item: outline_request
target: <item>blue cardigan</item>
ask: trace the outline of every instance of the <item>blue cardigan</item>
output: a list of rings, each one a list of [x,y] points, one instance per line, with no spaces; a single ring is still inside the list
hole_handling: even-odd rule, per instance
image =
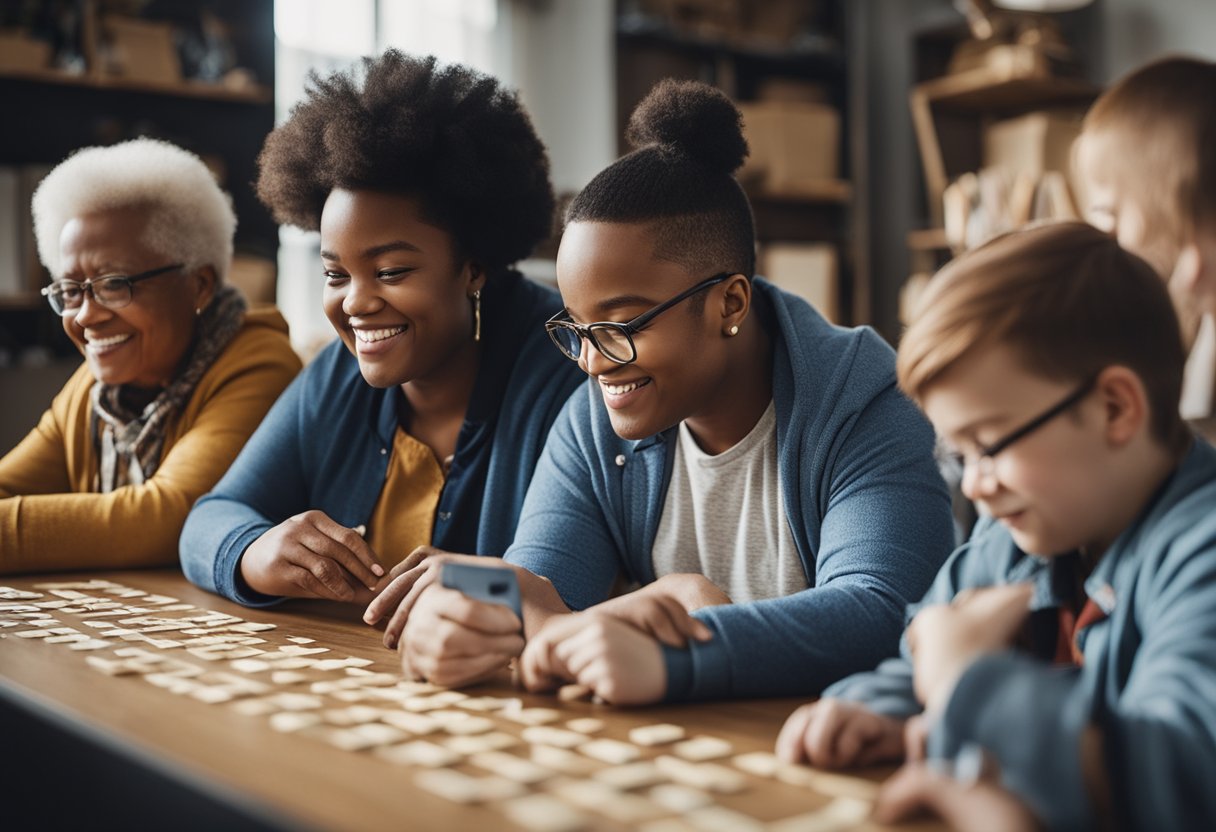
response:
[[[399,387],[376,389],[364,382],[356,360],[339,340],[326,348],[284,392],[221,481],[190,511],[179,543],[184,574],[196,585],[246,605],[263,607],[281,599],[255,592],[238,579],[240,559],[247,547],[269,529],[297,513],[316,508],[348,527],[368,523],[386,478],[393,440],[406,403]],[[553,346],[543,328],[544,321],[561,307],[559,295],[512,272],[492,276],[483,292],[483,347],[480,366],[453,460],[436,512],[432,544],[447,550],[501,556],[511,542],[527,486],[551,425],[571,392],[586,376]]]
[[[1079,752],[1082,733],[1092,724],[1100,729],[1115,821],[1125,829],[1216,829],[1216,621],[1216,450],[1199,438],[1174,474],[1104,555],[1084,583],[1085,592],[1109,615],[1078,634],[1084,662],[1081,668],[1049,665],[1055,648],[1059,607],[1070,594],[1064,579],[1072,556],[1044,559],[1023,554],[1005,528],[990,520],[981,521],[970,541],[950,558],[922,603],[909,611],[909,617],[924,605],[947,603],[963,589],[1029,581],[1036,586],[1026,635],[1040,635],[1026,647],[980,658],[964,672],[929,736],[930,756],[954,757],[965,743],[977,743],[999,760],[1004,784],[1027,801],[1050,829],[1095,829],[1099,821],[1086,797]],[[905,641],[901,656],[829,688],[824,695],[857,701],[878,712],[903,718],[921,711],[912,688],[912,665]]]
[[[780,482],[788,520],[811,588],[783,598],[707,608],[696,614],[715,632],[712,641],[685,650],[665,649],[669,699],[813,694],[832,682],[896,653],[907,604],[921,597],[953,546],[949,498],[933,458],[934,434],[925,420],[895,386],[893,351],[868,328],[846,329],[832,326],[802,300],[756,278],[753,289],[759,313],[767,306],[774,346],[773,391],[776,411]],[[597,384],[576,392],[557,420],[534,477],[507,560],[550,579],[568,607],[581,610],[606,599],[618,571],[642,585],[655,580],[651,552],[671,475],[674,428],[640,441],[623,440],[614,433]]]

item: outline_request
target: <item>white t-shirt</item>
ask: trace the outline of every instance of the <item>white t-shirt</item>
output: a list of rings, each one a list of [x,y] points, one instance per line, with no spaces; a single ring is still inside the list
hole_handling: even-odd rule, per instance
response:
[[[759,421],[738,444],[715,456],[701,450],[687,426],[681,422],[674,450],[673,471],[651,555],[656,577],[674,573],[701,573],[729,595],[735,603],[785,596],[810,586],[786,518],[779,478],[775,410],[772,401]]]

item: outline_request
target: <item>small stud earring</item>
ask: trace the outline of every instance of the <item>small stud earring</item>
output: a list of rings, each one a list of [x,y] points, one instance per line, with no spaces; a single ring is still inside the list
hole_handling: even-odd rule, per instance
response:
[[[481,321],[480,310],[481,305],[480,298],[481,292],[479,288],[473,293],[474,307],[475,327],[474,338],[475,342],[480,342],[480,325]]]
[[[201,315],[203,311],[201,307],[200,308],[196,308],[195,313],[196,317]]]
[[[737,335],[739,331],[739,327],[737,325],[733,325],[728,329],[728,334],[733,337]]]

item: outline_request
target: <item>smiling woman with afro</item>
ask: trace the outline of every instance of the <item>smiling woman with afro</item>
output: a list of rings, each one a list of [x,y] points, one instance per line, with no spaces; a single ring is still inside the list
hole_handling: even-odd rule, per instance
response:
[[[311,77],[304,99],[268,138],[259,159],[258,194],[280,222],[320,232],[320,258],[315,275],[285,274],[284,280],[323,280],[323,307],[339,338],[319,355],[281,398],[223,480],[193,509],[180,542],[183,567],[193,583],[247,605],[267,605],[289,595],[367,604],[395,566],[421,546],[500,557],[511,541],[523,499],[550,425],[583,374],[549,346],[543,323],[561,307],[560,298],[510,268],[548,235],[554,204],[546,152],[514,93],[476,71],[390,50],[350,70]]]

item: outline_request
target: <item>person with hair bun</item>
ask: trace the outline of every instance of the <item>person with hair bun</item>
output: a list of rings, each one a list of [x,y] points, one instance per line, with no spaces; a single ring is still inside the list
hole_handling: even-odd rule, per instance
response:
[[[529,641],[521,662],[525,684],[540,691],[573,680],[613,703],[811,693],[897,650],[906,605],[919,599],[953,545],[948,497],[933,460],[933,430],[895,386],[893,351],[870,330],[833,327],[804,301],[754,276],[754,232],[750,203],[733,175],[747,153],[737,109],[723,94],[701,83],[667,81],[654,88],[632,116],[628,135],[637,149],[598,174],[571,204],[556,266],[565,309],[546,325],[558,351],[590,375],[593,382],[573,396],[554,427],[525,503],[516,537],[505,558],[516,570],[524,594],[524,629]],[[385,638],[401,633],[404,670],[444,684],[462,684],[497,670],[523,642],[509,638],[521,623],[505,608],[476,603],[435,584],[437,556],[406,567],[374,603],[368,618],[379,618],[397,606]],[[619,576],[642,588],[609,600]]]
[[[423,543],[500,556],[511,542],[524,494],[550,425],[582,375],[550,347],[542,323],[561,306],[557,293],[529,281],[511,267],[549,234],[554,203],[546,152],[516,97],[474,70],[388,51],[354,69],[312,79],[305,98],[268,138],[260,157],[259,195],[279,221],[319,231],[323,308],[340,337],[314,360],[276,405],[224,479],[193,510],[179,542],[184,571],[199,586],[250,606],[269,605],[293,595],[367,604],[387,570]]]
[[[160,566],[174,563],[177,538],[193,502],[217,482],[274,401],[300,369],[282,317],[274,308],[252,309],[225,280],[232,255],[236,219],[228,197],[199,157],[168,142],[142,138],[109,146],[80,149],[53,169],[34,192],[32,207],[38,254],[53,279],[42,292],[85,361],[56,396],[34,430],[0,461],[0,573]]]

